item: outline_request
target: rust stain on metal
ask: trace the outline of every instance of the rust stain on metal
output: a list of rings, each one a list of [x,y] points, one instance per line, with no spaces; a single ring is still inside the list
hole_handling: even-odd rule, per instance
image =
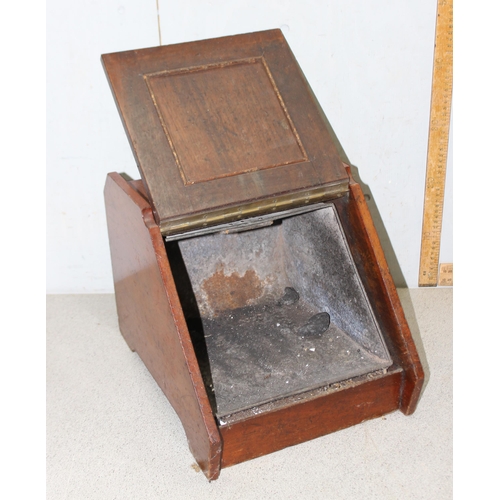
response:
[[[221,266],[216,272],[202,283],[202,288],[206,294],[209,305],[215,315],[225,310],[230,310],[246,306],[263,295],[264,286],[257,274],[254,270],[247,270],[242,276],[234,272],[229,275],[225,274],[224,270]]]

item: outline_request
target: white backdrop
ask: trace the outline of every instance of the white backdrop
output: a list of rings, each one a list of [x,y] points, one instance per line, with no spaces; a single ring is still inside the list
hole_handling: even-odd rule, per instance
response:
[[[111,292],[113,288],[102,191],[107,171],[125,172],[136,179],[139,175],[100,63],[100,54],[158,45],[161,31],[162,45],[273,28],[281,28],[340,141],[349,161],[357,168],[366,193],[371,194],[370,205],[397,283],[417,287],[426,160],[436,6],[436,0],[309,0],[251,0],[186,0],[175,2],[159,0],[159,23],[156,0],[73,0],[48,0],[47,17],[47,293]],[[452,262],[451,158],[447,180],[441,262]]]

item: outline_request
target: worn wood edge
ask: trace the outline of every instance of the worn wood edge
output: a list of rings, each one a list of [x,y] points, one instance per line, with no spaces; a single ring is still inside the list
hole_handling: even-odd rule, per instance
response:
[[[206,476],[210,480],[217,479],[220,473],[220,464],[222,444],[220,434],[211,409],[186,324],[180,308],[180,302],[173,284],[173,278],[160,231],[154,219],[150,205],[140,192],[141,183],[137,181],[127,181],[119,174],[114,172],[107,175],[105,190],[105,194],[110,187],[110,183],[114,183],[118,188],[122,190],[139,209],[146,228],[150,236],[164,292],[170,307],[179,340],[180,345],[187,367],[202,420],[206,430],[209,443],[209,457],[203,457],[197,456],[195,451],[191,445],[190,436],[186,433],[191,451]],[[122,334],[133,351],[133,342],[124,335],[122,328]],[[178,415],[186,430],[182,416],[178,414]]]
[[[358,216],[362,222],[366,237],[370,244],[370,250],[373,255],[373,261],[376,265],[382,286],[382,290],[390,306],[397,330],[395,333],[402,344],[403,348],[400,353],[402,365],[405,375],[402,386],[400,409],[405,415],[410,415],[415,411],[422,389],[425,377],[423,368],[416,348],[393,280],[373,221],[360,185],[353,179],[350,166],[345,164],[346,169],[350,178],[350,192]]]
[[[148,201],[148,195],[145,189],[142,179],[138,179],[140,180],[132,180],[128,181],[128,184],[132,187],[147,201]]]
[[[114,53],[102,54],[100,59],[113,99],[125,133],[133,154],[137,166],[141,174],[141,179],[143,176],[137,152],[130,134],[126,118],[123,113],[118,101],[116,89],[112,78],[113,68],[116,64],[118,59],[123,53],[117,52],[119,53]],[[147,182],[143,179],[143,187],[147,195],[146,197],[149,201],[152,199]],[[150,205],[153,209],[153,213],[155,213],[154,206]],[[121,177],[116,171],[115,174]],[[136,51],[128,51],[131,53]]]
[[[149,207],[150,207],[149,202],[142,196],[139,193],[140,186],[142,185],[142,181],[127,181],[120,173],[116,172],[112,172],[107,174],[105,187],[104,191],[106,192],[108,182],[112,181],[123,190],[140,209],[141,211]]]
[[[109,222],[107,193],[111,188],[111,184],[115,184],[117,186],[131,199],[134,204],[138,206],[141,211],[148,207],[148,202],[135,191],[131,188],[129,184],[122,175],[116,172],[112,172],[107,174],[105,183],[104,192],[108,230],[108,238],[109,236]],[[127,332],[126,328],[122,324],[122,319],[118,313],[118,321],[120,332],[131,351],[135,352],[136,350],[133,339]],[[111,258],[112,273],[114,278],[116,276],[115,263],[113,258]],[[115,300],[118,312],[119,306],[115,292]],[[111,244],[110,246],[110,252],[111,250]]]
[[[286,41],[282,31],[279,27],[274,29],[260,30],[240,34],[228,35],[212,38],[207,38],[203,39],[177,43],[143,48],[138,50],[145,51],[149,51],[152,57],[156,57],[160,54],[171,52],[176,52],[184,48],[191,48],[195,49],[197,45],[205,45],[208,41],[215,46],[218,44],[235,40],[242,44],[255,41],[256,37],[259,37],[259,42]],[[137,48],[132,50],[107,53],[101,55],[102,64],[108,64],[118,57],[132,55],[137,52]]]
[[[394,370],[384,376],[307,401],[301,401],[296,404],[267,413],[259,414],[231,425],[220,427],[223,443],[222,460],[221,464],[222,468],[228,467],[341,430],[395,411],[399,408],[399,397],[403,374],[402,370]],[[343,413],[338,412],[343,409]]]
[[[149,207],[142,211],[144,222],[150,233],[156,255],[159,270],[161,275],[165,293],[170,306],[179,337],[181,345],[200,408],[203,419],[209,435],[211,446],[211,452],[207,469],[203,471],[209,480],[215,480],[220,474],[220,462],[222,445],[220,435],[208,398],[190,336],[177,292],[173,292],[176,288],[160,229],[155,220],[151,207]]]
[[[271,413],[323,397],[333,393],[345,390],[349,388],[356,387],[370,381],[385,377],[396,372],[401,372],[404,370],[399,366],[394,364],[386,368],[348,379],[332,383],[327,383],[321,386],[294,394],[277,398],[272,401],[260,404],[250,408],[232,413],[219,418],[219,428],[233,425],[253,417],[267,413]]]

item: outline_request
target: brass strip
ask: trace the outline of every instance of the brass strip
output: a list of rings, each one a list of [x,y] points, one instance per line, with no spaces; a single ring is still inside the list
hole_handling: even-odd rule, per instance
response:
[[[315,203],[331,200],[340,196],[348,192],[348,180],[344,182],[329,186],[323,186],[298,193],[291,193],[266,199],[230,207],[221,208],[208,212],[188,215],[162,221],[160,224],[161,233],[165,236],[182,233],[198,229],[271,213],[278,213],[288,209]]]

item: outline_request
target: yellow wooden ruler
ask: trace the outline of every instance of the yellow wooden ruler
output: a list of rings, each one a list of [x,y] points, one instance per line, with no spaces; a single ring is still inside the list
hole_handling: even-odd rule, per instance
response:
[[[440,246],[443,212],[444,193],[448,148],[453,77],[453,0],[438,0],[435,42],[432,90],[426,178],[419,278],[419,286],[434,286],[438,284]]]

